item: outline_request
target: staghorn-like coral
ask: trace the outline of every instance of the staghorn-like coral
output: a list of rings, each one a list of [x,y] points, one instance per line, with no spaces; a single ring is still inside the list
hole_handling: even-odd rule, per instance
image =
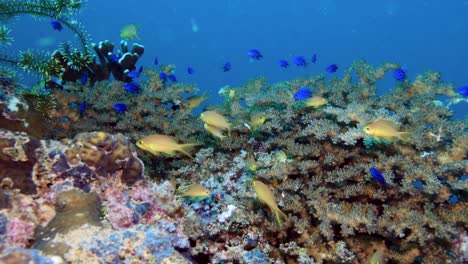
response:
[[[152,157],[142,153],[148,178],[140,178],[133,185],[123,184],[123,166],[97,177],[85,175],[83,189],[96,192],[102,200],[104,214],[102,227],[84,226],[64,236],[58,236],[54,242],[69,241],[69,254],[64,256],[68,262],[83,256],[94,262],[109,256],[108,261],[133,260],[134,255],[146,260],[139,250],[140,245],[150,251],[159,245],[165,253],[175,248],[190,256],[189,261],[201,263],[220,263],[257,261],[263,263],[368,263],[375,252],[382,252],[389,263],[442,262],[462,263],[467,260],[461,245],[466,241],[467,214],[466,205],[466,176],[468,172],[466,122],[454,119],[453,114],[446,106],[434,101],[441,93],[454,97],[452,85],[441,82],[439,74],[427,73],[411,81],[398,82],[393,90],[382,96],[377,95],[377,80],[381,79],[387,70],[399,68],[397,64],[384,64],[376,69],[360,60],[349,68],[342,79],[334,78],[327,82],[322,75],[269,85],[264,79],[252,80],[240,88],[226,88],[220,93],[226,98],[223,107],[209,106],[225,115],[233,123],[232,136],[216,141],[202,128],[202,121],[185,110],[186,101],[180,92],[195,92],[195,86],[164,83],[155,71],[146,71],[149,80],[141,85],[141,93],[129,94],[122,88],[123,82],[104,82],[95,84],[101,96],[86,86],[74,89],[73,85],[55,94],[63,113],[73,112],[70,103],[85,101],[89,104],[88,112],[79,114],[61,136],[85,129],[102,130],[112,133],[118,131],[133,139],[143,134],[160,133],[173,135],[188,143],[193,138],[202,145],[193,160],[170,157]],[[49,140],[46,150],[61,149],[40,170],[53,173],[52,164],[59,167],[62,151],[69,150],[67,157],[81,157],[78,161],[95,169],[99,163],[92,162],[96,156],[101,157],[107,148],[101,136],[117,139],[108,134],[98,132],[78,136],[67,144]],[[55,194],[76,184],[72,176],[51,174],[49,180],[44,182],[26,207],[49,206]],[[361,130],[370,122],[380,118],[390,120],[399,126],[399,130],[412,132],[408,142],[396,140],[379,142]],[[256,178],[269,186],[279,207],[288,217],[283,226],[279,226],[269,208],[256,199],[251,183]],[[291,95],[305,84],[329,101],[328,105],[316,109],[306,108]],[[212,192],[203,199],[184,199],[174,196],[174,188],[199,182]],[[32,219],[24,219],[24,211],[17,210],[12,214],[6,201],[7,222],[15,218],[35,225],[47,223],[51,218],[40,217],[37,211]],[[252,132],[244,124],[255,114],[268,118]],[[113,104],[120,100],[129,104],[129,111],[121,115],[110,112]],[[386,181],[385,186],[375,180],[368,171],[372,166],[381,171]],[[71,235],[99,233],[101,238],[77,241]],[[11,187],[6,189],[6,200],[18,201]],[[32,234],[25,232],[26,236],[18,236],[19,242],[29,240]],[[105,167],[113,168],[118,161],[110,159]],[[144,237],[150,237],[158,243],[147,245]],[[40,194],[45,194],[47,201],[40,201]],[[132,242],[124,234],[136,237]],[[105,119],[96,115],[105,112]],[[98,246],[105,249],[99,255]],[[166,181],[158,185],[152,181]]]

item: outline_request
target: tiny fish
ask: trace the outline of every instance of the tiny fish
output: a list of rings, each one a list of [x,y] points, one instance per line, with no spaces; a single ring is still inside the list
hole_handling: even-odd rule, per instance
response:
[[[293,61],[296,65],[300,67],[304,67],[308,65],[307,64],[306,60],[304,56],[297,56],[293,58]]]
[[[417,181],[413,181],[412,184],[414,188],[419,190],[423,190],[424,188],[423,182],[419,180],[415,180]]]
[[[153,62],[156,67],[159,63],[158,58],[157,56],[156,56]]]
[[[335,73],[337,71],[338,67],[336,64],[332,64],[330,65],[326,68],[327,73],[328,72],[331,73]]]
[[[162,72],[159,73],[159,78],[164,82],[166,82],[168,78],[166,73]]]
[[[378,249],[371,257],[370,262],[370,264],[384,264],[384,251],[382,249]]]
[[[117,104],[113,104],[115,105],[113,106],[115,110],[119,113],[123,113],[127,111],[127,105],[124,103],[115,103]]]
[[[404,67],[394,70],[393,74],[394,78],[398,81],[404,81],[406,78],[406,69]]]
[[[138,147],[151,153],[157,157],[160,153],[164,153],[170,156],[174,156],[177,151],[182,153],[191,158],[194,158],[187,152],[187,148],[199,145],[195,143],[185,144],[178,144],[175,137],[165,135],[157,134],[146,136],[142,138],[136,142],[137,147]]]
[[[124,86],[125,90],[131,93],[138,93],[140,90],[139,84],[135,82],[129,82],[131,83],[126,83]]]
[[[279,66],[283,68],[287,68],[289,65],[288,61],[284,60],[279,60],[278,62]]]
[[[80,80],[83,85],[87,83],[87,80],[88,76],[86,72],[83,72],[80,78]]]
[[[461,87],[456,90],[457,92],[465,97],[467,97],[468,95],[468,86],[463,86]]]
[[[200,184],[194,184],[187,187],[179,192],[181,196],[188,197],[191,199],[196,198],[202,198],[210,195],[211,193],[211,191]]]
[[[408,141],[409,139],[410,132],[402,132],[398,131],[398,125],[392,121],[383,119],[377,119],[364,127],[364,132],[374,137],[375,140],[379,141],[383,139],[387,140],[392,141],[397,138],[403,141]]]
[[[195,72],[193,68],[189,66],[187,69],[187,73],[190,75],[194,74],[194,72]]]
[[[204,123],[204,126],[205,130],[213,136],[219,138],[221,140],[222,140],[227,137],[223,134],[223,130],[217,127],[209,125],[206,123]]]
[[[178,81],[177,80],[176,75],[172,74],[168,75],[167,77],[170,81],[174,83]]]
[[[386,185],[386,181],[383,175],[377,168],[373,167],[371,167],[370,170],[370,172],[373,178],[378,181],[378,182],[384,186]]]
[[[64,28],[63,27],[60,21],[54,19],[50,21],[50,24],[54,30],[60,31]]]
[[[324,98],[320,96],[316,95],[310,98],[306,99],[305,104],[308,107],[318,108],[319,107],[327,104],[329,102]]]
[[[119,59],[119,58],[116,54],[112,53],[109,55],[109,61],[114,63],[118,63]]]
[[[230,134],[230,130],[232,125],[225,117],[218,113],[214,111],[206,111],[200,114],[200,116],[201,120],[205,123],[211,126],[216,127],[223,130],[228,130],[229,135]]]
[[[312,91],[306,86],[302,86],[304,87],[299,88],[294,95],[294,99],[299,100],[304,100],[311,97],[312,95]]]
[[[451,195],[447,202],[450,204],[453,204],[458,202],[459,200],[458,196],[454,194],[455,195]]]
[[[283,223],[281,219],[287,219],[287,215],[282,212],[279,208],[277,204],[274,196],[272,192],[269,187],[262,182],[260,181],[257,180],[253,181],[253,187],[258,199],[269,207],[270,210],[275,214],[277,222],[281,227]]]
[[[79,104],[79,108],[80,112],[84,112],[86,109],[86,101],[84,101]]]
[[[247,53],[249,57],[250,57],[255,60],[259,60],[264,57],[262,55],[260,51],[261,50],[255,49],[250,49]]]
[[[317,58],[317,54],[313,54],[311,58],[311,61],[314,65],[316,62]]]
[[[230,62],[226,62],[223,66],[222,68],[224,72],[227,72],[231,70],[231,66],[232,67]]]
[[[125,40],[140,39],[140,38],[137,33],[137,32],[140,27],[139,25],[135,24],[128,24],[123,27],[120,32],[120,37]]]
[[[203,96],[192,96],[188,98],[187,97],[187,102],[188,106],[187,109],[191,110],[197,108],[201,103],[207,99],[208,99],[208,96],[204,95],[206,94],[206,90],[202,95]]]
[[[131,78],[138,78],[142,72],[143,70],[143,66],[139,66],[141,67],[137,70],[133,70],[127,73],[127,76]]]

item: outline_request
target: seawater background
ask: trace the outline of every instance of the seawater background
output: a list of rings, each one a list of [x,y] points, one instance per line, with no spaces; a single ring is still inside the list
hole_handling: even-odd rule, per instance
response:
[[[180,82],[194,82],[202,91],[206,90],[211,96],[208,103],[217,103],[221,99],[217,95],[219,88],[227,84],[233,87],[243,84],[250,78],[264,75],[270,83],[323,73],[328,77],[332,76],[323,70],[330,64],[335,63],[341,67],[335,75],[339,76],[354,60],[365,59],[374,66],[389,61],[399,63],[408,68],[408,74],[411,79],[429,69],[441,72],[444,81],[454,83],[456,87],[468,84],[468,18],[468,0],[439,1],[435,0],[353,0],[261,0],[191,1],[182,0],[164,1],[137,1],[131,0],[97,1],[87,1],[85,11],[76,18],[84,24],[94,41],[111,40],[118,48],[120,28],[129,23],[138,23],[141,27],[139,33],[141,40],[137,41],[145,46],[145,53],[138,64],[150,68],[156,55],[161,64],[173,64],[177,66],[176,74]],[[53,50],[60,41],[73,39],[73,35],[66,29],[61,32],[53,31],[48,20],[35,20],[22,16],[11,25],[15,39],[13,49],[37,48]],[[304,55],[309,59],[314,52],[318,54],[317,64],[302,68],[292,65],[287,69],[280,68],[276,62],[280,59],[289,59],[298,55]],[[381,93],[393,88],[395,82],[390,73],[378,84]],[[250,61],[246,53],[250,48],[259,48],[265,58],[260,61]],[[468,108],[466,103],[454,107],[458,117],[466,117]],[[220,68],[227,61],[232,62],[232,71],[225,73]],[[189,75],[185,72],[188,65],[195,69],[195,75]]]

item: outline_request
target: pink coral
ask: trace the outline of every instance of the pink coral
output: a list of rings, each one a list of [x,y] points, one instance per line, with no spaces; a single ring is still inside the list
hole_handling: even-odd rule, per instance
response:
[[[9,246],[17,246],[24,247],[28,245],[30,240],[33,238],[34,232],[34,226],[32,223],[26,222],[22,220],[17,218],[13,218],[8,224],[7,228],[7,232],[8,242]]]
[[[116,229],[127,228],[133,225],[134,221],[133,214],[133,209],[129,208],[123,204],[115,203],[117,204],[112,204],[108,206],[108,211],[107,215],[108,219],[112,226]]]

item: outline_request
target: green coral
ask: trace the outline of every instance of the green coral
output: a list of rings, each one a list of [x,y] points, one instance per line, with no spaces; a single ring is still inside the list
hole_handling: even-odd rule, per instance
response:
[[[82,5],[82,1],[70,0],[41,0],[31,1],[0,1],[0,22],[6,23],[17,16],[26,14],[38,18],[48,18],[57,20],[64,26],[71,30],[77,37],[81,46],[81,51],[76,50],[71,53],[71,60],[69,60],[74,68],[79,69],[83,69],[92,63],[91,53],[88,44],[90,41],[88,35],[79,22],[69,19],[69,16],[80,11]],[[60,77],[60,75],[65,69],[57,57],[52,57],[46,53],[34,52],[30,50],[19,52],[19,58],[3,49],[0,53],[0,63],[3,63],[20,67],[28,73],[36,72],[48,78],[52,76]],[[7,44],[11,43],[12,38],[8,36],[11,31],[4,25],[0,25],[0,43]]]

